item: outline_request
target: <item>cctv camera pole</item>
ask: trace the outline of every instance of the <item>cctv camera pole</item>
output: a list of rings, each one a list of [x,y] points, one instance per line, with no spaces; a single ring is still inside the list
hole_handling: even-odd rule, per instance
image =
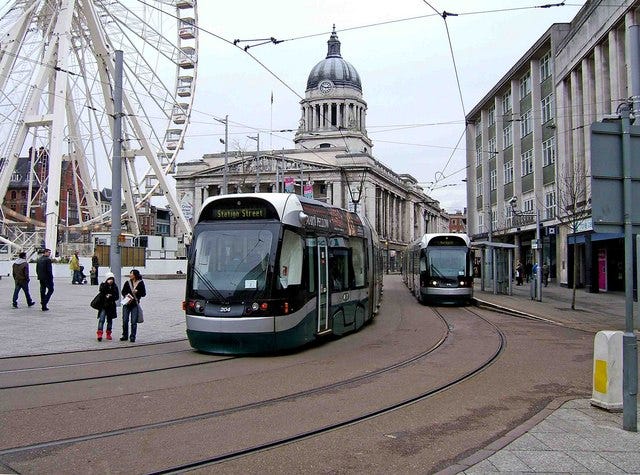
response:
[[[123,70],[123,52],[120,50],[115,50],[115,71],[113,95],[114,107],[114,123],[112,173],[111,216],[110,263],[110,268],[115,277],[117,286],[120,286],[121,274],[121,255],[120,250],[119,237],[121,230],[121,204],[122,160],[121,156],[122,138],[122,92]]]

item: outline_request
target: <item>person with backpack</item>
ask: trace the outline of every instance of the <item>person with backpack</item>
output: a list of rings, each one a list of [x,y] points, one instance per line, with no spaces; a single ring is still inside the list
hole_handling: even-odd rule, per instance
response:
[[[50,298],[54,291],[54,279],[52,267],[52,262],[50,257],[51,251],[50,249],[44,249],[43,254],[37,259],[36,268],[37,277],[40,283],[40,291],[42,311],[49,311],[48,305]]]
[[[18,302],[17,302],[20,290],[24,292],[28,307],[35,305],[35,301],[32,300],[29,290],[29,266],[27,261],[25,252],[20,252],[18,257],[12,267],[12,273],[15,284],[12,302],[13,308],[18,308]]]

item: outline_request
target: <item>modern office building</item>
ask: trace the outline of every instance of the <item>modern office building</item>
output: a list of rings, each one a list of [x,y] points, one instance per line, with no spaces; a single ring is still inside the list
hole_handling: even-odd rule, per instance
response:
[[[590,218],[590,124],[616,111],[618,105],[630,96],[629,27],[638,24],[640,2],[606,1],[588,1],[570,23],[553,24],[467,115],[467,162],[468,222],[469,234],[476,240],[492,240],[515,244],[515,261],[534,264],[536,254],[532,246],[539,220],[544,262],[550,266],[551,276],[564,285],[573,285],[573,259],[577,259],[577,282],[593,291],[622,289],[622,272],[617,272],[624,257],[619,236],[594,234]],[[572,183],[579,193],[570,193],[566,183]]]

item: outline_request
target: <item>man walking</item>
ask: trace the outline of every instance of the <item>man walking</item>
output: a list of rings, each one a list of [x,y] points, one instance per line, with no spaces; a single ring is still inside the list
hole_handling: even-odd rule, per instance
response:
[[[47,305],[54,290],[54,285],[52,267],[52,263],[50,258],[51,250],[49,249],[45,249],[43,255],[37,260],[36,269],[37,277],[40,282],[40,291],[42,311],[48,311],[49,309]]]
[[[28,285],[30,280],[29,275],[29,268],[25,252],[20,252],[18,258],[13,264],[12,269],[12,273],[15,283],[15,284],[12,302],[13,308],[18,308],[17,300],[19,295],[20,290],[23,290],[26,298],[27,304],[30,307],[36,304],[31,298]]]

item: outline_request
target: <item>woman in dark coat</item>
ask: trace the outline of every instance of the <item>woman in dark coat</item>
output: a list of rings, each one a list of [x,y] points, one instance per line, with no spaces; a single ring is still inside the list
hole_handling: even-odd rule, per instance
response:
[[[119,297],[117,284],[115,282],[115,277],[113,273],[107,273],[104,282],[100,284],[99,292],[102,297],[102,307],[98,312],[98,321],[97,340],[102,341],[104,323],[107,319],[106,338],[108,340],[112,340],[112,320],[117,317],[116,303]]]
[[[135,342],[137,330],[139,305],[141,298],[146,296],[146,289],[140,273],[137,269],[132,269],[129,275],[129,279],[124,283],[121,294],[127,301],[126,305],[123,301],[123,334],[119,341],[126,341],[128,338],[130,342]],[[131,330],[129,333],[129,319],[131,319]]]

